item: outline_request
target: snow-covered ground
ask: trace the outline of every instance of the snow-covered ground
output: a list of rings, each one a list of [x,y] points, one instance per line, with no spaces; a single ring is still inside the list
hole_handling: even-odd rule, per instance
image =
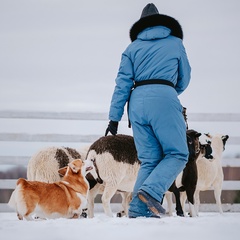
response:
[[[186,240],[190,239],[199,240],[227,240],[239,240],[240,218],[240,212],[231,213],[227,212],[221,215],[217,212],[201,212],[199,217],[193,218],[188,217],[164,216],[160,219],[152,219],[146,218],[130,219],[125,217],[121,218],[114,217],[110,218],[104,215],[102,211],[97,211],[93,219],[62,219],[64,218],[29,222],[25,220],[19,221],[15,213],[0,213],[0,236],[1,240],[55,240],[68,240],[99,239],[106,240],[110,239],[119,240],[148,240],[173,240]]]

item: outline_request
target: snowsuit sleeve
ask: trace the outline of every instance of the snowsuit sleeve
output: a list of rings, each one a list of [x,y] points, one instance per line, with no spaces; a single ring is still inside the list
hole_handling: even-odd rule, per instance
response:
[[[182,43],[180,46],[180,51],[181,55],[180,56],[178,70],[178,74],[177,83],[175,88],[179,96],[185,89],[186,89],[189,84],[191,76],[191,69],[186,52],[184,47]]]
[[[130,92],[134,84],[133,79],[134,81],[133,66],[133,65],[130,59],[127,55],[125,51],[122,55],[121,61],[117,77],[115,81],[116,81],[116,85],[112,96],[111,104],[109,114],[109,120],[116,121],[120,121],[123,115],[124,111],[124,107],[129,98]]]

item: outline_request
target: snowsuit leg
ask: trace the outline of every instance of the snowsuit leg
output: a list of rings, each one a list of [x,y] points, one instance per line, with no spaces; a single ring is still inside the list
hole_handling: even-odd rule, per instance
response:
[[[130,106],[130,116],[135,144],[137,149],[138,157],[141,162],[140,168],[133,192],[133,199],[130,205],[129,212],[138,215],[147,216],[148,212],[146,205],[139,200],[137,196],[137,191],[141,189],[149,194],[161,203],[164,194],[169,188],[178,175],[184,168],[188,159],[188,152],[186,136],[186,127],[182,113],[182,107],[179,100],[172,94],[168,92],[165,96],[164,91],[163,94],[153,95],[149,94],[143,97],[138,97],[142,94],[136,94],[131,97]]]

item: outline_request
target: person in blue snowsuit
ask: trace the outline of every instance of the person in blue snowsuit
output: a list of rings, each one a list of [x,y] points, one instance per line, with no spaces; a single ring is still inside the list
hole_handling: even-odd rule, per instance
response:
[[[120,66],[116,80],[116,85],[112,97],[109,115],[109,123],[106,130],[105,137],[109,132],[116,136],[118,128],[118,123],[123,116],[125,104],[129,101],[129,117],[131,124],[138,157],[141,163],[136,182],[134,187],[132,200],[129,209],[129,218],[142,217],[158,217],[166,211],[161,204],[164,194],[169,188],[178,175],[184,168],[188,160],[188,150],[186,136],[186,126],[182,112],[183,108],[177,96],[189,86],[191,69],[185,49],[182,42],[183,36],[182,29],[178,21],[171,17],[166,15],[160,14],[154,4],[150,3],[145,6],[143,10],[140,18],[132,27],[130,31],[131,44],[126,49],[122,55]]]

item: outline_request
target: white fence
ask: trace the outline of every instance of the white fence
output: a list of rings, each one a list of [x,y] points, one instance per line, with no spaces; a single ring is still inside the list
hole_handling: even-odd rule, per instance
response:
[[[101,136],[104,131],[108,121],[106,113],[64,113],[42,112],[32,112],[0,111],[0,121],[7,125],[10,124],[8,127],[3,126],[0,129],[0,165],[20,165],[26,167],[30,158],[31,154],[11,154],[11,146],[16,146],[16,144],[23,144],[27,148],[31,148],[30,144],[37,143],[40,145],[44,143],[52,144],[55,143],[59,144],[66,143],[71,147],[71,144],[90,144]],[[212,125],[217,130],[217,124],[224,134],[230,135],[226,148],[231,145],[237,149],[240,144],[240,131],[238,134],[237,129],[240,129],[240,114],[226,114],[188,113],[188,122],[190,127],[198,130],[204,126],[211,131]],[[31,124],[25,128],[19,122],[28,120],[28,121],[41,120],[46,122],[46,120],[53,121],[68,121],[68,125],[75,124],[79,126],[83,125],[81,130],[80,126],[77,132],[83,132],[83,134],[68,133],[56,130],[52,131],[46,130],[40,133],[36,131],[27,131]],[[240,176],[240,154],[236,157],[223,157],[223,167],[237,168]],[[240,180],[224,180],[223,190],[240,190]],[[0,189],[14,189],[17,179],[0,179]],[[127,127],[126,117],[124,117],[121,131],[128,134],[130,130]],[[231,211],[236,211],[240,210],[239,204],[234,204],[234,206],[227,207],[225,206],[226,211],[233,210]],[[6,204],[0,202],[0,212],[9,210]],[[40,127],[44,130],[45,123]],[[98,125],[98,131],[96,131],[96,125]],[[18,124],[17,129],[14,125]],[[12,120],[14,124],[11,125]],[[9,148],[9,150],[3,150]],[[83,129],[87,127],[88,129]]]

